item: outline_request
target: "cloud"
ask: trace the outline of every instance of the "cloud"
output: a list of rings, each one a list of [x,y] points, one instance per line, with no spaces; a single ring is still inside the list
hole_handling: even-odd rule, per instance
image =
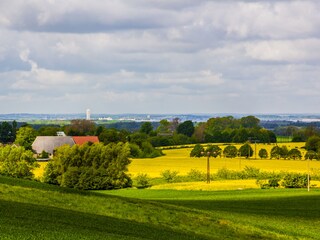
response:
[[[292,105],[299,106],[297,111],[318,111],[314,104],[300,104],[299,101],[310,103],[309,97],[316,102],[320,100],[316,93],[320,88],[318,81],[319,72],[320,30],[320,2],[311,0],[301,1],[262,1],[258,0],[246,1],[232,0],[228,1],[188,0],[156,1],[138,0],[85,1],[69,0],[64,1],[4,0],[0,2],[0,78],[1,84],[0,95],[1,101],[0,106],[3,111],[55,111],[73,112],[79,109],[96,106],[97,111],[129,112],[133,111],[146,112],[175,112],[243,112],[250,111],[269,112],[293,109]],[[26,101],[18,101],[21,97]],[[280,100],[284,104],[276,104]]]
[[[320,39],[300,39],[298,40],[284,40],[280,41],[278,40],[262,41],[252,42],[247,44],[246,49],[246,54],[254,59],[265,61],[274,61],[297,62],[303,62],[310,61],[314,62],[320,60],[320,55],[316,53],[320,51]]]

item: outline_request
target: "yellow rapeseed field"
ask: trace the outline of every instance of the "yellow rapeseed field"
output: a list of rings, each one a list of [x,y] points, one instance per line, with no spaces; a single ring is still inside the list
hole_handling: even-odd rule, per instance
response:
[[[185,190],[201,190],[205,191],[216,190],[234,190],[251,189],[258,188],[260,187],[256,184],[256,180],[251,179],[249,180],[229,180],[213,181],[212,184],[208,184],[205,182],[193,182],[171,183],[152,186],[151,189],[164,189]]]
[[[165,170],[178,171],[180,175],[186,175],[192,169],[198,170],[202,172],[206,172],[207,157],[195,158],[189,157],[192,148],[191,148],[170,149],[162,150],[165,155],[157,158],[133,159],[131,163],[128,167],[129,173],[133,177],[140,173],[146,173],[150,177],[160,177],[162,172]],[[236,158],[232,159],[226,158],[210,158],[210,171],[213,173],[224,167],[233,170],[240,170],[247,166],[252,166],[264,171],[279,171],[302,172],[307,172],[307,161],[303,160],[297,161],[299,160],[261,160],[257,155],[257,159],[255,159],[255,153],[252,158],[248,159],[242,158]],[[288,149],[297,148],[301,151],[304,157],[305,151],[302,147],[306,144],[304,143],[280,143],[279,146],[287,145]],[[266,148],[269,154],[274,144],[251,144],[252,148],[258,152],[262,148]],[[37,178],[41,178],[45,167],[47,163],[40,163],[40,167],[35,170],[34,173]],[[310,161],[310,169],[316,171],[320,171],[320,161]],[[218,144],[223,149],[226,145]],[[238,149],[242,144],[235,145]]]
[[[132,159],[132,162],[129,166],[129,172],[133,177],[140,173],[146,173],[151,177],[159,177],[164,170],[178,171],[180,175],[186,175],[192,168],[204,172],[206,172],[207,157],[195,158],[190,158],[189,156],[192,148],[182,148],[180,149],[171,149],[163,150],[164,156],[152,159]],[[302,172],[307,172],[307,161],[303,160],[269,160],[271,159],[262,160],[258,157],[258,153],[261,148],[265,148],[270,155],[271,148],[275,146],[275,144],[251,144],[252,148],[257,151],[257,159],[255,159],[255,153],[251,159],[239,158],[230,159],[228,158],[210,158],[211,167],[210,168],[212,173],[216,172],[217,170],[225,167],[231,170],[240,170],[247,166],[252,166],[264,171],[279,171]],[[281,143],[277,146],[287,146],[289,150],[293,148],[298,148],[304,157],[306,151],[302,148],[306,143]],[[320,161],[310,161],[310,169],[316,170],[320,170]],[[239,150],[241,144],[235,145]],[[223,149],[226,145],[218,145]]]

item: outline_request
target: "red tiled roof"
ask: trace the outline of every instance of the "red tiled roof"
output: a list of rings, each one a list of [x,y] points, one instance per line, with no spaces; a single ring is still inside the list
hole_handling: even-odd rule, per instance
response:
[[[75,143],[75,144],[80,145],[82,145],[88,142],[97,143],[99,143],[99,140],[97,136],[74,136],[72,137]]]

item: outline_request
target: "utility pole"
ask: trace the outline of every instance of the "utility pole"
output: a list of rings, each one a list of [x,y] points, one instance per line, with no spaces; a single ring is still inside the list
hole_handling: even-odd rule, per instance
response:
[[[204,156],[206,155],[207,157],[207,184],[210,184],[210,158],[211,154],[216,154],[216,152],[213,152],[213,153],[209,151],[207,152],[201,152],[201,155]]]

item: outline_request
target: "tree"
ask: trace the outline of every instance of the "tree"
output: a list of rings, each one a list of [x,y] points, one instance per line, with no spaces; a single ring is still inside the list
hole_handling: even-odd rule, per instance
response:
[[[52,160],[47,165],[44,175],[45,182],[67,187],[82,189],[109,189],[129,187],[132,186],[132,181],[126,173],[128,164],[131,162],[128,157],[130,154],[130,148],[128,143],[113,143],[106,145],[100,143],[91,145],[87,144],[81,145],[75,145],[71,147],[66,145],[57,148],[55,155]]]
[[[302,158],[302,154],[301,153],[298,149],[294,148],[292,149],[288,152],[288,158],[291,159],[297,160],[298,159],[300,160]]]
[[[180,120],[179,118],[174,118],[170,123],[170,127],[169,127],[171,132],[175,132],[176,131],[179,124]]]
[[[195,141],[200,143],[204,142],[205,136],[206,123],[200,123],[196,125],[193,136],[195,140]]]
[[[208,153],[209,152],[212,157],[216,158],[217,156],[221,156],[221,152],[222,150],[219,146],[215,145],[209,145],[204,152]]]
[[[149,135],[153,130],[153,127],[151,123],[149,122],[145,122],[141,125],[140,130],[141,131],[139,132],[144,133]]]
[[[247,128],[259,128],[260,126],[259,127],[260,120],[257,118],[253,116],[248,116],[246,117],[242,117],[240,120],[242,127]]]
[[[249,137],[249,133],[248,129],[244,128],[240,128],[242,129],[235,130],[236,133],[234,137],[233,138],[233,142],[236,143],[243,143],[247,141]]]
[[[305,154],[305,159],[308,160],[306,159],[314,160],[312,159],[319,160],[319,154],[317,152],[310,150]]]
[[[26,127],[20,127],[17,132],[16,137],[15,144],[18,144],[19,146],[23,146],[24,148],[28,150],[32,150],[32,143],[33,143],[35,139],[37,134],[36,135],[36,130],[29,126],[24,126]]]
[[[185,136],[191,137],[193,134],[195,130],[194,126],[192,122],[192,121],[187,120],[189,121],[184,121],[184,122],[178,125],[177,129],[177,133],[187,135]]]
[[[253,154],[253,150],[251,146],[247,143],[246,143],[240,147],[238,152],[241,157],[244,157],[248,158],[252,156]]]
[[[163,118],[160,122],[160,124],[157,130],[159,134],[160,133],[170,133],[170,122],[168,120],[164,119]]]
[[[278,159],[282,158],[286,159],[288,156],[288,152],[289,152],[286,146],[278,147],[280,146],[274,146],[271,150],[271,154],[270,158],[272,159],[273,158]]]
[[[317,152],[320,148],[320,137],[318,136],[311,136],[311,138],[310,136],[306,142],[305,148],[309,151],[310,150]]]
[[[94,135],[95,131],[95,123],[89,120],[77,119],[78,120],[73,120],[71,121],[71,125],[66,126],[65,129],[66,134],[70,136],[79,136]]]
[[[236,147],[232,145],[228,145],[230,146],[225,147],[223,151],[224,156],[228,158],[233,158],[237,156],[238,151]]]
[[[11,123],[5,121],[0,124],[0,142],[5,143],[11,143],[15,141],[16,133],[17,124],[16,121],[14,121]]]
[[[32,151],[27,150],[23,147],[19,147],[12,145],[8,145],[6,146],[0,146],[0,174],[2,175],[9,176],[17,178],[21,178],[32,179],[34,175],[33,171],[38,165],[33,155]]]
[[[190,154],[190,157],[201,157],[203,152],[204,152],[204,147],[199,144],[196,144],[192,150]]]
[[[62,130],[60,129],[62,128],[55,126],[45,126],[41,127],[38,131],[38,135],[41,136],[57,136],[57,132]]]
[[[267,159],[268,157],[268,153],[266,149],[262,148],[263,149],[260,149],[258,154],[261,159]]]
[[[112,129],[103,128],[98,136],[100,142],[102,142],[106,144],[113,142],[114,143],[121,142],[122,140],[118,130],[111,128]]]

